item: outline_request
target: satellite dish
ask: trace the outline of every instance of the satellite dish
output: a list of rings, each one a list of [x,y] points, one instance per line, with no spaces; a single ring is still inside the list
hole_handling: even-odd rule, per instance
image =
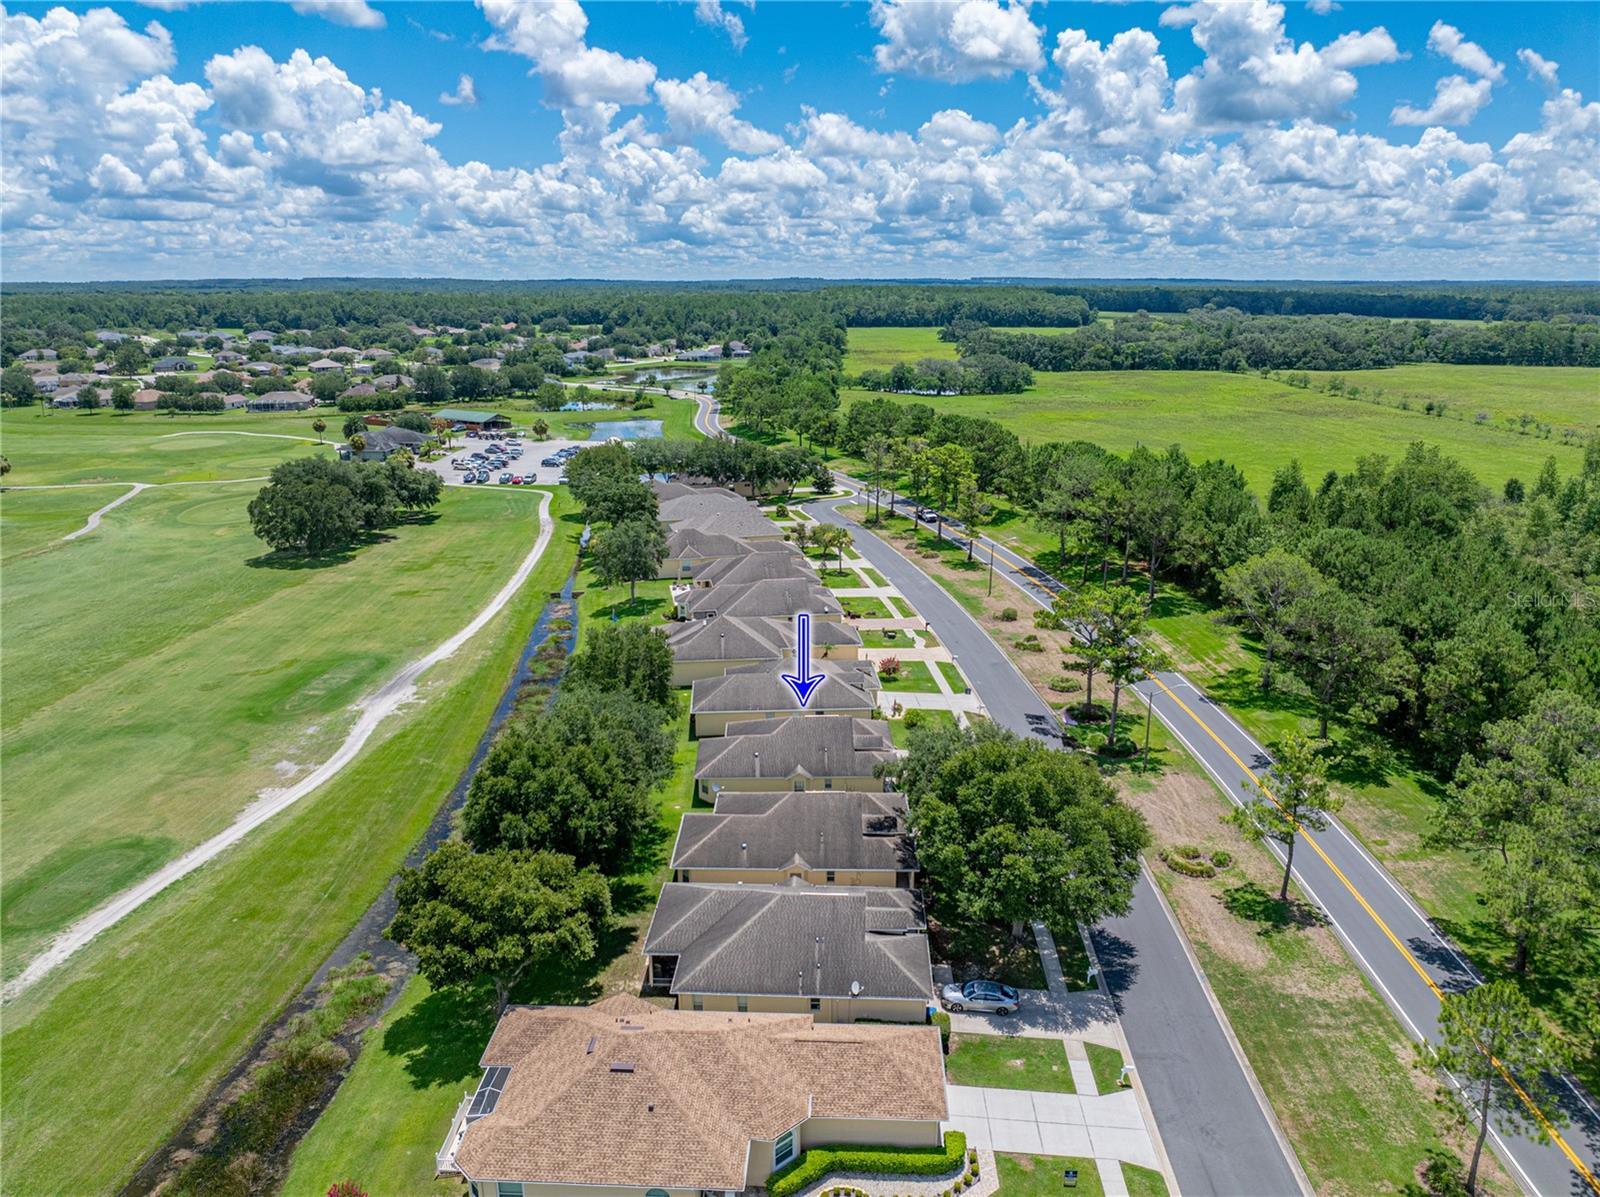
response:
[[[850,992],[852,998],[859,996],[862,991],[862,984],[858,981],[852,981]]]

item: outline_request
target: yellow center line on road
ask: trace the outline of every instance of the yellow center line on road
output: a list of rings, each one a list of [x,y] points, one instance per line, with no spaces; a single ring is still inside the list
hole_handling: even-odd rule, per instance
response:
[[[1305,841],[1328,867],[1440,1001],[1445,994],[1427,973],[1415,956],[1401,941],[1349,879],[1313,838],[1303,835]],[[1595,1193],[1600,1195],[1600,1182],[1559,1133],[1541,1109],[1499,1061],[1491,1056],[1491,1062],[1539,1123],[1544,1132],[1558,1147]],[[1282,810],[1282,804],[1260,778],[1201,717],[1158,677],[1149,673],[1149,678],[1211,738],[1244,773],[1261,793]]]

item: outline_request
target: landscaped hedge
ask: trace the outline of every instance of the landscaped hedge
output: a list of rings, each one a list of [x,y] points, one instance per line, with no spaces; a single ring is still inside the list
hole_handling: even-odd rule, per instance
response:
[[[964,1133],[953,1131],[945,1133],[943,1148],[878,1148],[849,1145],[827,1145],[809,1149],[792,1162],[772,1174],[766,1185],[770,1197],[789,1197],[831,1174],[839,1172],[858,1172],[913,1176],[936,1176],[956,1170],[966,1163],[966,1139]]]

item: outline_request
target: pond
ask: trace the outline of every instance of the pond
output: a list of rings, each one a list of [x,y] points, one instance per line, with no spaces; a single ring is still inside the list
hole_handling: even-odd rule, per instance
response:
[[[697,391],[701,382],[706,382],[706,393],[712,393],[715,389],[716,374],[703,370],[663,367],[654,369],[649,368],[615,373],[608,381],[627,386],[670,384],[673,389]]]
[[[589,439],[603,441],[616,437],[626,440],[637,440],[659,438],[663,436],[663,421],[658,419],[626,419],[598,423],[593,426]]]
[[[571,401],[562,405],[559,410],[564,412],[602,410],[614,410],[617,406],[615,402],[595,401]]]

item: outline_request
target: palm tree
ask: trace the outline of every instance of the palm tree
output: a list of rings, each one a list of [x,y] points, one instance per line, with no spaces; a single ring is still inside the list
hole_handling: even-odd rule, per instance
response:
[[[318,418],[312,422],[312,428],[318,435],[319,444],[323,443],[323,435],[327,426],[325,420]]]

